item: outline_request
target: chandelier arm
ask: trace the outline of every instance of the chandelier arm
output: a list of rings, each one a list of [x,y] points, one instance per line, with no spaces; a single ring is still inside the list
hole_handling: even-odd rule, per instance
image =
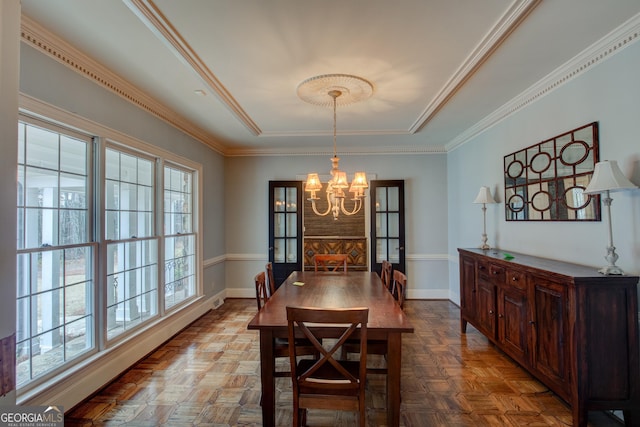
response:
[[[363,199],[361,198],[356,199],[358,200],[354,200],[354,207],[352,211],[350,212],[345,209],[344,202],[346,200],[342,199],[341,202],[340,207],[343,214],[349,216],[357,214],[361,209],[363,205]]]
[[[328,209],[324,213],[320,213],[317,209],[316,205],[315,200],[311,200],[312,206],[312,208],[315,214],[319,216],[324,216],[328,215],[331,211],[331,205],[329,205]]]
[[[311,201],[311,202],[314,213],[319,216],[325,216],[329,214],[332,210],[332,204],[330,201],[330,197],[328,192],[327,194],[327,202],[328,206],[327,210],[323,213],[319,212],[316,205],[316,200],[314,199],[307,199]]]

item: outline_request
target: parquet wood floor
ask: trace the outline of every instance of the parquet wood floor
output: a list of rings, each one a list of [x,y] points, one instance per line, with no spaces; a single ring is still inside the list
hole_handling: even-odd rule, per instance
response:
[[[101,391],[65,414],[65,426],[238,426],[261,426],[258,332],[245,329],[255,312],[255,299],[227,299],[221,308],[208,313],[138,363]],[[470,326],[466,335],[460,333],[459,310],[452,302],[408,300],[404,308],[417,332],[403,335],[403,355],[401,425],[406,427],[453,426],[571,426],[570,407],[488,342],[486,338]],[[367,422],[369,426],[382,426],[385,421],[385,378],[380,375],[370,375],[367,386]],[[309,426],[355,426],[355,413],[332,411],[309,411],[308,422]],[[291,424],[291,391],[289,378],[277,378],[277,424],[284,427]],[[594,427],[621,425],[608,415],[600,412],[589,412],[589,425]],[[374,355],[369,361],[385,363]]]

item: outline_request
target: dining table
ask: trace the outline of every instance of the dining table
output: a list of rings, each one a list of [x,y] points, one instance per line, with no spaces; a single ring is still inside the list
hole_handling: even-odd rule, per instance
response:
[[[275,338],[288,338],[286,306],[305,307],[338,308],[369,307],[369,314],[367,332],[369,340],[386,340],[389,351],[386,357],[387,370],[386,379],[386,405],[388,426],[400,426],[400,394],[402,333],[414,333],[413,326],[390,292],[384,287],[378,273],[362,271],[333,272],[294,271],[282,284],[257,313],[248,325],[248,330],[259,330],[260,348],[263,426],[275,426],[275,389],[274,370],[275,366],[274,345]],[[338,337],[326,331],[326,338]]]

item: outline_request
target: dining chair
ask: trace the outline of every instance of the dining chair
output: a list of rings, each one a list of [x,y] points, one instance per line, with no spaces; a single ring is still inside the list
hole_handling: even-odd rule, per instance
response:
[[[269,300],[270,296],[268,294],[265,277],[266,278],[265,272],[260,272],[254,278],[256,290],[256,295],[258,310]],[[274,339],[273,353],[275,358],[289,357],[289,351],[288,338],[280,338],[278,337]],[[304,339],[299,340],[297,348],[298,356],[310,355],[316,357],[318,353],[312,344],[312,343]],[[273,377],[290,377],[290,371],[277,371],[274,366]]]
[[[402,310],[403,308],[407,279],[406,275],[398,270],[394,270],[391,292],[394,297]],[[386,358],[388,353],[388,344],[386,340],[369,340],[367,344],[367,350],[369,355],[380,355]],[[343,346],[341,352],[343,358],[347,359],[349,354],[358,353],[358,340],[348,340]],[[387,374],[388,371],[386,367],[377,368],[369,367],[367,369],[367,373],[372,374]]]
[[[407,280],[407,276],[399,270],[394,270],[393,277],[392,294],[402,309],[404,305],[406,288]]]
[[[254,278],[255,285],[257,306],[258,310],[260,310],[264,304],[268,301],[269,297],[268,290],[267,292],[266,277],[265,272],[259,272]]]
[[[341,267],[344,272],[347,272],[347,254],[315,254],[313,258],[314,260],[314,268],[317,273],[320,267],[323,271],[339,271]]]
[[[273,264],[270,262],[268,262],[265,267],[265,269],[267,273],[267,281],[269,293],[269,296],[272,296],[275,292],[276,288],[275,287],[275,282],[273,270]]]
[[[289,348],[293,396],[293,426],[306,425],[307,409],[328,409],[358,412],[359,424],[362,427],[366,426],[365,413],[365,398],[368,308],[343,308],[327,309],[304,307],[294,307],[286,306],[289,342],[296,343]],[[338,359],[337,350],[358,330],[361,338],[358,360],[346,361]],[[303,337],[310,341],[319,353],[318,360],[297,359],[296,355],[297,339]],[[327,328],[331,328],[341,336],[332,344],[323,346],[322,337],[318,336],[321,330],[326,332]]]
[[[391,292],[392,288],[391,276],[392,272],[392,263],[386,260],[383,260],[382,263],[381,275],[380,276],[382,281],[383,287],[387,289],[387,291]]]

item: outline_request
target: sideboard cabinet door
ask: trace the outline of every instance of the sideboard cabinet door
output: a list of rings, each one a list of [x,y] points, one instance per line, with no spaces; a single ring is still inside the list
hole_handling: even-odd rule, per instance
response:
[[[476,267],[474,259],[470,257],[462,256],[460,264],[461,298],[461,330],[464,334],[466,331],[466,326],[468,321],[473,322],[475,319],[476,307],[477,304],[476,299],[477,290],[476,283]]]
[[[567,330],[567,305],[566,286],[552,282],[544,278],[536,276],[531,276],[532,304],[531,336],[532,340],[532,366],[541,375],[545,377],[546,381],[555,385],[554,390],[564,398],[569,400],[570,385],[568,375],[569,370],[568,361],[569,344]]]

